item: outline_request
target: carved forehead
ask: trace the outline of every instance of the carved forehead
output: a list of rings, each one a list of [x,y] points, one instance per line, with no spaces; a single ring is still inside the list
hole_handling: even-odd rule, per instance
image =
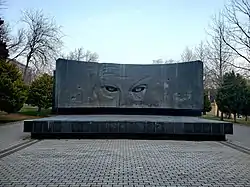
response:
[[[143,78],[146,77],[156,77],[157,73],[159,76],[158,69],[159,68],[155,68],[147,67],[148,66],[142,68],[141,66],[135,65],[117,64],[102,64],[99,70],[99,77],[102,78],[112,77],[116,78],[125,79],[134,79],[138,80]]]

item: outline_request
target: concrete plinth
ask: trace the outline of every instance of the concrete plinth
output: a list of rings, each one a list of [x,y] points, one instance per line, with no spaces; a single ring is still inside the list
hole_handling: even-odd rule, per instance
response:
[[[107,135],[114,134],[118,135],[135,134],[148,135],[146,134],[157,135],[180,135],[221,136],[225,136],[225,134],[233,134],[233,127],[232,123],[223,122],[203,119],[198,117],[171,116],[127,115],[60,115],[58,116],[24,121],[24,132],[30,132],[33,134],[51,134],[49,135],[58,134],[69,134],[74,135],[72,134],[93,135],[97,134],[100,135]]]

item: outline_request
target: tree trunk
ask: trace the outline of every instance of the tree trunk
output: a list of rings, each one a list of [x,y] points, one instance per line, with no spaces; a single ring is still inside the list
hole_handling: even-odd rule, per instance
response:
[[[236,118],[237,114],[235,112],[233,116],[234,116],[234,121],[236,124]]]
[[[217,111],[215,112],[217,112],[216,116],[219,117],[219,110],[217,106]]]
[[[240,118],[240,114],[238,113],[237,112],[237,117]]]
[[[40,115],[41,111],[41,107],[38,107],[38,115]]]
[[[221,112],[220,120],[223,121],[224,120],[223,117],[223,112]]]
[[[206,115],[206,112],[204,110],[203,115]]]
[[[30,52],[27,57],[25,68],[23,74],[23,81],[25,81],[26,80],[26,76],[29,65],[29,64],[31,57],[31,52]]]
[[[245,119],[246,122],[248,120],[248,116],[246,114]]]

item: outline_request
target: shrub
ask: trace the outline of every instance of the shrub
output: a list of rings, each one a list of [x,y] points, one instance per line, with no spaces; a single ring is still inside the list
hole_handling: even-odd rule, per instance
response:
[[[31,85],[29,89],[28,98],[28,103],[29,103],[33,106],[37,106],[38,108],[38,112],[40,112],[42,107],[46,109],[52,106],[52,101],[53,83],[53,78],[52,76],[47,74],[44,74],[34,80]]]

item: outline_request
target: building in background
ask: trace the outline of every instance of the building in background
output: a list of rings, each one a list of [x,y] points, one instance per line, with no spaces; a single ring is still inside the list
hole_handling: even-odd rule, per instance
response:
[[[29,67],[28,67],[25,78],[24,77],[24,81],[26,84],[30,84],[35,77],[35,73],[33,69]],[[23,74],[25,70],[25,65],[21,63],[14,59],[8,59],[8,63],[9,62],[17,66],[22,73]]]
[[[211,110],[211,111],[207,113],[210,114],[211,114],[215,116],[217,115],[218,112],[220,116],[220,111],[218,111],[218,107],[215,100],[216,98],[216,94],[217,90],[215,89],[207,89],[208,95],[209,101],[210,99],[212,109]]]

